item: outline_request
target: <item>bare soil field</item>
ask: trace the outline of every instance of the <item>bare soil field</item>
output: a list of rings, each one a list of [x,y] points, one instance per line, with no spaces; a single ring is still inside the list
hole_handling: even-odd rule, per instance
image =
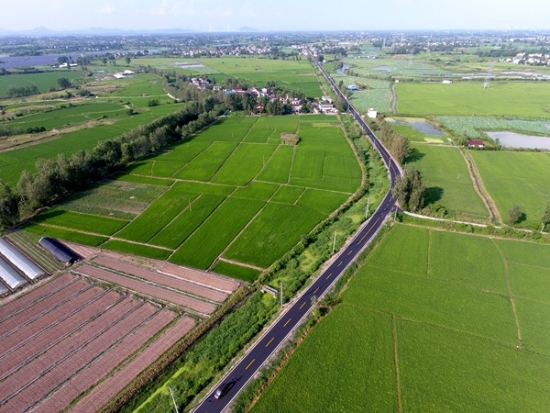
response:
[[[61,411],[76,404],[76,411],[95,412],[125,387],[140,373],[144,371],[196,325],[196,320],[183,314],[182,309],[205,318],[214,312],[242,283],[216,274],[186,268],[164,262],[116,253],[71,243],[66,244],[85,260],[63,273],[47,278],[16,294],[0,298],[0,413],[18,411],[48,412]],[[179,306],[179,311],[173,311],[173,305]]]
[[[102,255],[93,259],[92,263],[120,272],[138,277],[151,282],[155,284],[167,287],[202,298],[215,302],[221,303],[227,298],[229,294],[221,291],[212,289],[202,285],[190,282],[182,278],[172,276],[139,267],[107,256]]]
[[[204,315],[210,314],[215,311],[217,305],[188,296],[175,291],[163,288],[159,286],[147,283],[142,280],[121,275],[111,271],[93,266],[89,264],[83,264],[72,270],[75,273],[90,277],[126,288],[138,294],[167,303],[171,303],[185,308],[192,312]]]
[[[94,406],[100,407],[131,381],[136,374],[144,370],[190,330],[197,323],[191,317],[183,316],[160,305],[147,302],[128,294],[117,292],[94,280],[65,273],[31,289],[16,299],[0,300],[0,412],[29,411],[61,411],[95,386],[102,390],[101,397],[95,397]]]

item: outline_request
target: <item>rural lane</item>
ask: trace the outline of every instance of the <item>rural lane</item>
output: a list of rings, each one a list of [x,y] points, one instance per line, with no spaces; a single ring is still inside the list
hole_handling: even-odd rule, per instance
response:
[[[331,265],[319,275],[317,279],[295,300],[277,320],[248,351],[223,379],[219,382],[193,411],[195,413],[218,413],[224,411],[246,384],[286,338],[293,329],[309,312],[318,298],[322,297],[325,293],[365,247],[381,227],[388,215],[397,207],[391,191],[395,183],[396,177],[400,175],[400,169],[388,152],[361,117],[351,105],[321,65],[317,62],[318,67],[336,92],[340,96],[350,112],[362,128],[380,154],[388,170],[391,185],[383,200],[372,215],[361,227],[352,240],[337,256]],[[216,389],[225,383],[230,383],[230,387],[222,397],[218,398],[214,397]]]

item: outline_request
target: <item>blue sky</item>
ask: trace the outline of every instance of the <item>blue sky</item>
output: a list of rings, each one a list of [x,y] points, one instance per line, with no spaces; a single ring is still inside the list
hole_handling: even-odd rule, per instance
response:
[[[237,30],[245,26],[260,30],[411,30],[494,29],[498,30],[533,29],[550,29],[550,0],[452,0],[266,0],[91,0],[0,0],[0,30],[25,30],[41,27],[56,30],[71,30],[98,27],[141,30],[174,28],[204,31],[228,31]]]

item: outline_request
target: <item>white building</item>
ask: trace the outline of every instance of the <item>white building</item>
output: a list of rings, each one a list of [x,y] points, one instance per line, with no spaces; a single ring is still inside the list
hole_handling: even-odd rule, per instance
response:
[[[378,114],[378,112],[373,108],[369,108],[367,112],[367,117],[369,118],[376,119]]]

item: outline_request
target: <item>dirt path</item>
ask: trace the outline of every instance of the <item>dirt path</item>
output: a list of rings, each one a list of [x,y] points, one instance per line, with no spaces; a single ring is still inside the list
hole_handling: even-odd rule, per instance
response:
[[[402,401],[401,399],[400,376],[399,371],[398,348],[397,336],[396,327],[395,315],[392,314],[392,322],[393,344],[394,362],[395,366],[396,384],[397,408],[398,406],[397,412],[402,413],[403,411]]]
[[[473,183],[474,188],[482,200],[486,207],[489,212],[491,222],[495,222],[502,223],[502,218],[494,202],[487,191],[484,186],[478,170],[473,159],[470,154],[467,150],[460,149],[460,153],[461,153],[468,167],[468,170]]]
[[[494,245],[500,254],[504,264],[506,285],[511,306],[514,317],[517,339],[517,349],[523,349],[523,344],[519,322],[516,309],[515,302],[512,295],[512,291],[511,284],[509,276],[509,271],[508,262],[502,251],[496,242],[492,239]]]

